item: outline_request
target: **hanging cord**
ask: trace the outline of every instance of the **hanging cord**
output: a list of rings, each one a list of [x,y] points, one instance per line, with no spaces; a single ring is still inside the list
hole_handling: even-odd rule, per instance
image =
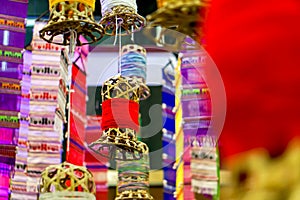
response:
[[[121,24],[123,23],[123,19],[116,16],[115,22],[116,24],[116,32],[115,39],[113,45],[115,46],[117,42],[118,39],[119,41],[118,45],[119,47],[118,46],[119,50],[118,48],[119,55],[118,60],[118,73],[121,73],[121,59],[122,51],[121,53],[122,42],[122,38],[121,34],[122,32],[122,28]],[[118,38],[119,36],[119,39]]]
[[[160,26],[158,26],[155,28],[156,32],[156,36],[155,41],[156,39],[156,45],[160,47],[164,47],[163,46],[165,43],[165,35],[163,33],[163,28]]]
[[[70,37],[69,52],[69,58],[73,60],[74,56],[74,54],[76,46],[77,36],[77,32],[74,30],[70,30]]]
[[[69,63],[70,61],[68,68],[68,82],[69,86],[68,93],[68,97],[69,99],[67,105],[68,113],[67,132],[65,136],[65,137],[67,140],[67,153],[69,152],[70,148],[70,131],[71,124],[70,126],[71,108],[71,93],[72,93],[75,91],[71,89],[72,85],[72,69],[74,56],[75,48],[76,48],[77,34],[75,30],[70,30],[70,42],[68,55],[69,57]]]
[[[115,20],[116,28],[116,32],[113,45],[115,46],[117,42],[118,38],[118,19],[116,15]]]
[[[171,59],[169,59],[169,62],[162,68],[167,80],[168,80],[168,81],[173,83],[175,81],[175,77],[174,70],[175,68],[173,64]]]
[[[122,46],[122,40],[121,42],[122,37],[121,39],[122,35],[121,37],[122,32],[122,28],[121,23],[123,23],[123,18],[122,20],[119,27],[119,47],[118,51],[119,50],[118,65],[118,73],[121,73],[121,58],[122,54],[121,50]]]
[[[134,39],[135,41],[134,34],[134,26],[131,26],[131,40],[134,44],[135,42]]]

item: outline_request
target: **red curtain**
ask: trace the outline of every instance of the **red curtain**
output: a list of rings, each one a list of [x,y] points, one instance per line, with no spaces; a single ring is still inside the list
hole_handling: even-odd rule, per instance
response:
[[[258,147],[265,147],[273,156],[281,153],[292,138],[300,135],[300,10],[300,0],[294,0],[222,0],[212,0],[212,4],[208,13],[205,30],[205,41],[208,52],[215,62],[222,76],[225,86],[227,98],[227,115],[225,125],[220,140],[221,156],[224,158],[237,153]]]

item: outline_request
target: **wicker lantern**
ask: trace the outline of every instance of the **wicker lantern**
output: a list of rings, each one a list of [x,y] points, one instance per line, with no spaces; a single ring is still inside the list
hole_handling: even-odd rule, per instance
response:
[[[103,135],[97,140],[89,145],[90,149],[96,153],[112,159],[121,160],[136,160],[141,158],[143,154],[148,148],[145,144],[137,140],[136,133],[139,129],[138,120],[138,111],[139,107],[138,103],[140,99],[140,91],[143,90],[135,79],[118,75],[117,75],[104,82],[101,93],[102,99],[102,123]]]
[[[40,32],[40,37],[49,43],[53,43],[63,45],[69,45],[72,38],[72,32],[74,32],[76,36],[76,46],[93,43],[100,40],[103,36],[104,32],[102,26],[94,21],[93,12],[95,8],[95,0],[77,0],[73,1],[63,0],[49,0],[50,19],[48,23]],[[79,39],[80,34],[87,39],[87,43],[82,43]],[[58,42],[57,37],[62,37],[63,39]]]
[[[93,179],[93,175],[84,167],[73,165],[65,162],[60,165],[53,165],[48,167],[43,171],[41,175],[41,179],[39,187],[39,200],[59,200],[68,199],[95,200],[95,196],[96,188],[95,183]]]
[[[200,41],[202,37],[203,33],[202,29],[206,13],[207,8],[209,4],[209,0],[167,0],[163,1],[159,0],[157,2],[158,6],[158,10],[151,14],[146,17],[150,27],[155,27],[159,26],[163,28],[161,33],[156,37],[151,38],[158,43],[164,46],[163,36],[167,34],[172,34],[173,33],[164,30],[164,28],[174,30],[191,37],[196,41]],[[177,34],[176,37],[177,41],[175,42],[176,48],[179,47],[184,40],[184,38]],[[150,35],[149,33],[146,35]]]
[[[143,155],[148,149],[147,145],[137,140],[137,133],[139,130],[139,101],[148,98],[150,95],[150,91],[146,84],[146,50],[141,46],[133,44],[122,46],[120,65],[120,75],[115,76],[104,82],[101,93],[102,99],[102,125],[103,133],[100,139],[92,143],[89,147],[96,153],[112,159],[121,160],[136,160],[141,159]]]

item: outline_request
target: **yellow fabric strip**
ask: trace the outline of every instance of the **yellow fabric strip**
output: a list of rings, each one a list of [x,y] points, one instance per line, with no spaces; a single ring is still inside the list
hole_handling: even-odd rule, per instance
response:
[[[89,6],[94,10],[95,8],[95,1],[97,0],[76,0],[76,2],[78,2],[83,3]],[[64,2],[68,1],[69,0],[49,0],[49,10],[51,10],[53,6],[57,4],[57,3]],[[72,0],[69,1],[71,3],[75,2],[74,0],[70,1]]]

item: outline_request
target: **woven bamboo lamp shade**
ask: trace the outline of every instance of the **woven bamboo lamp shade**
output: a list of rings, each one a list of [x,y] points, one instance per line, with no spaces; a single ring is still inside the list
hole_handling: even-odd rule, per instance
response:
[[[81,45],[93,43],[99,41],[103,37],[104,33],[104,29],[100,24],[96,23],[94,19],[93,12],[95,8],[95,0],[75,0],[71,1],[65,0],[49,0],[49,4],[50,16],[48,24],[40,31],[40,37],[49,43],[53,43],[61,45],[70,45],[71,36],[70,32],[73,31],[76,33],[76,45],[80,46]],[[87,40],[87,42],[83,43],[79,40],[79,36],[84,36]],[[56,39],[60,37],[64,39]]]
[[[40,193],[39,199],[42,200],[47,199],[51,200],[56,199],[56,200],[69,199],[84,199],[89,200],[95,199],[96,186],[94,181],[93,176],[85,167],[75,165],[65,162],[59,165],[52,165],[48,167],[43,171],[41,175],[41,179],[39,187],[39,195]]]
[[[96,153],[108,158],[112,159],[121,160],[134,160],[141,159],[143,153],[147,151],[148,148],[147,145],[137,140],[136,130],[129,128],[124,128],[113,127],[105,129],[104,127],[102,136],[96,141],[90,144],[89,148]],[[118,75],[111,78],[104,82],[101,93],[102,98],[102,102],[115,99],[122,99],[137,103],[139,102],[140,98],[141,90],[143,90],[135,79],[128,77],[123,77]],[[127,109],[126,105],[119,109],[113,106],[112,105],[113,112],[117,115],[120,109]],[[103,117],[105,116],[103,113]],[[102,105],[103,108],[103,102]]]
[[[206,14],[207,7],[209,6],[209,0],[157,0],[158,8],[155,12],[147,16],[147,20],[149,27],[155,27],[159,26],[166,29],[170,29],[181,33],[187,36],[191,37],[196,41],[200,42],[203,36],[203,32],[202,28]],[[167,34],[174,34],[171,32],[165,31],[163,30],[160,36],[156,37],[157,38],[152,37],[153,40],[162,45],[164,45],[162,41],[163,36]],[[180,47],[184,41],[184,38],[177,34],[175,39],[179,40],[172,46]]]

